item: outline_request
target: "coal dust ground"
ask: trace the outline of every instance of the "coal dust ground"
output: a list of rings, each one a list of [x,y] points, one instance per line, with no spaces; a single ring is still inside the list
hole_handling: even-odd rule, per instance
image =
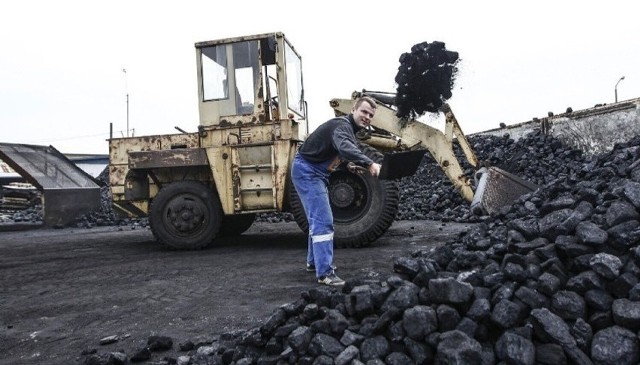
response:
[[[316,286],[314,276],[305,271],[306,237],[293,222],[281,223],[257,223],[241,236],[221,240],[208,249],[200,251],[169,251],[156,244],[149,229],[106,227],[87,229],[45,229],[0,233],[0,364],[78,364],[83,350],[113,351],[122,350],[128,353],[143,347],[150,335],[170,336],[174,342],[173,349],[166,352],[166,356],[175,358],[183,353],[177,351],[179,342],[193,341],[234,330],[246,330],[259,325],[280,305],[297,300],[302,292]],[[393,259],[449,242],[473,224],[430,221],[398,221],[370,248],[336,250],[335,261],[339,275],[345,279],[367,276],[377,280],[393,273]],[[119,342],[100,346],[99,340],[112,334],[120,337]]]

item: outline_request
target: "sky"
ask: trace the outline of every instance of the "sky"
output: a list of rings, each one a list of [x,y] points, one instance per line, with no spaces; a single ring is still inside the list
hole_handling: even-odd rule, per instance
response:
[[[560,114],[570,107],[575,111],[615,101],[616,83],[619,102],[640,97],[640,3],[633,1],[522,1],[398,0],[391,2],[353,1],[213,1],[113,0],[109,1],[25,0],[3,2],[0,13],[0,142],[51,145],[64,153],[107,154],[111,126],[114,138],[127,135],[127,94],[130,133],[136,136],[177,133],[176,127],[195,133],[198,125],[195,42],[277,31],[283,32],[302,57],[305,94],[312,128],[334,116],[328,100],[348,97],[356,90],[394,91],[400,55],[419,42],[441,41],[461,59],[452,98],[448,101],[464,132],[469,134],[546,116],[549,111]],[[428,115],[420,120],[440,129],[442,116]]]

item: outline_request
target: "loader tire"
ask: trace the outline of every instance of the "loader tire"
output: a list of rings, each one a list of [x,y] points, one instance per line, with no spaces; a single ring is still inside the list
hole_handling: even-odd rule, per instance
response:
[[[239,235],[243,233],[251,227],[255,220],[256,214],[239,214],[235,215],[231,215],[222,217],[222,222],[219,234],[221,236],[235,236]]]
[[[367,247],[384,234],[393,222],[397,213],[400,195],[398,182],[394,180],[382,180],[371,176],[367,173],[358,175],[345,171],[335,171],[330,175],[328,188],[330,202],[334,219],[334,247],[341,248]],[[303,207],[294,187],[290,188],[290,201],[291,211],[298,225],[304,232],[308,234],[308,224]],[[380,163],[384,156],[375,149],[367,145],[359,146],[365,154],[374,161]]]
[[[179,250],[195,250],[207,247],[217,235],[221,225],[222,211],[218,196],[212,189],[198,182],[192,181],[173,182],[161,189],[151,203],[149,221],[150,227],[153,234],[159,242],[169,248]]]

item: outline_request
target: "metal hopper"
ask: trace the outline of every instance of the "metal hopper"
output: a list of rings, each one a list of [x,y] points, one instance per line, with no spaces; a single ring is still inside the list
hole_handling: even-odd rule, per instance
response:
[[[45,226],[63,226],[71,222],[80,215],[96,209],[100,206],[100,187],[91,176],[82,170],[52,146],[45,146],[18,144],[0,143],[0,158],[23,177],[27,181],[43,193],[44,222]]]

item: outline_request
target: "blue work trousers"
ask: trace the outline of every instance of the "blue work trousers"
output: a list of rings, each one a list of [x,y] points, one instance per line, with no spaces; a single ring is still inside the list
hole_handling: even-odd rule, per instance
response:
[[[317,278],[322,277],[332,273],[333,253],[333,239],[334,235],[333,218],[327,189],[329,174],[328,167],[332,161],[317,163],[309,162],[296,153],[291,170],[292,182],[299,196],[306,215],[309,227],[307,263],[315,265]]]

